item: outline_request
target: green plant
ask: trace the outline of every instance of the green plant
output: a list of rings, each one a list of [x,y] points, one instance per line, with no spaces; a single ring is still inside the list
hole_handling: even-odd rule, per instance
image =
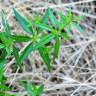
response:
[[[50,53],[51,49],[54,49],[54,52],[52,53],[54,58],[53,59],[54,61],[57,57],[58,58],[59,51],[61,43],[61,39],[63,38],[65,40],[70,40],[71,36],[66,32],[62,31],[63,29],[67,28],[69,32],[71,30],[71,26],[75,26],[77,28],[81,31],[80,26],[78,26],[77,22],[79,19],[77,18],[81,18],[80,16],[78,17],[73,15],[71,11],[69,12],[68,13],[66,16],[61,13],[58,13],[60,19],[59,21],[53,13],[53,11],[49,8],[47,9],[42,19],[39,15],[36,15],[33,20],[29,20],[27,19],[19,12],[14,8],[13,9],[14,13],[17,20],[19,24],[24,30],[28,35],[19,35],[11,34],[10,26],[9,25],[7,21],[3,11],[2,11],[1,15],[2,19],[2,23],[4,27],[4,32],[0,32],[0,77],[1,89],[6,87],[6,86],[5,82],[3,85],[5,86],[2,86],[2,82],[4,75],[4,67],[6,63],[6,59],[12,54],[15,56],[13,56],[15,59],[17,68],[18,67],[22,67],[21,64],[27,57],[30,53],[36,50],[38,50],[39,53],[47,67],[48,71],[50,72],[52,68],[51,66],[51,62]],[[43,89],[43,85],[42,85],[39,87],[38,88],[33,86],[33,87],[28,84],[22,83],[23,84],[25,88],[28,92],[30,96],[40,96],[39,93],[41,94]],[[22,52],[22,53],[19,52],[15,44],[20,42],[28,42],[28,44]],[[48,44],[53,40],[55,40],[55,44]],[[11,96],[9,95],[3,95],[6,96]],[[2,93],[3,91],[0,90]],[[50,22],[50,24],[47,23]]]
[[[30,96],[41,96],[44,90],[44,85],[42,84],[38,86],[37,87],[34,83],[32,84],[27,83],[23,81],[20,81],[21,85],[25,87],[24,88],[28,93]]]

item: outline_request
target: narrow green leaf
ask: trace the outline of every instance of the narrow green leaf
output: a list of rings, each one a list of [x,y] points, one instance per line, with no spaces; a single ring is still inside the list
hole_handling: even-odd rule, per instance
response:
[[[32,50],[33,52],[34,48],[31,42],[24,50],[21,54],[17,62],[17,64],[19,64],[24,60],[28,57],[27,56],[31,53]]]
[[[42,19],[41,18],[39,15],[39,13],[36,13],[35,17],[34,15],[34,20],[36,23],[40,23]]]
[[[4,45],[8,56],[11,52],[10,46],[12,45],[13,41],[14,40],[10,39],[7,38],[5,33],[0,33],[0,40],[2,41],[2,45],[3,43]]]
[[[56,36],[56,42],[54,48],[54,59],[57,58],[58,58],[59,51],[60,47],[61,38],[58,36]]]
[[[44,90],[44,85],[42,85],[44,84],[40,85],[37,91],[37,96],[41,96]]]
[[[3,84],[0,84],[0,89],[2,89],[3,91],[7,91],[11,88],[7,88],[9,87]]]
[[[30,96],[36,96],[36,93],[32,91],[32,86],[31,85],[27,83],[24,87],[25,87],[25,89],[28,93]]]
[[[49,17],[51,22],[53,26],[55,26],[59,23],[58,22],[56,18],[53,14],[52,10],[49,8],[48,7]]]
[[[46,24],[48,23],[49,18],[49,14],[48,9],[47,9],[41,21],[41,23]],[[44,28],[38,28],[38,30],[40,33],[43,29]]]
[[[71,10],[70,10],[67,15],[66,17],[69,22],[71,20],[72,22],[73,17],[72,19],[73,15]]]
[[[1,49],[0,60],[1,61],[5,59],[7,55],[6,49]]]
[[[1,17],[2,15],[2,22],[5,29],[5,32],[8,37],[10,34],[10,28],[5,16],[4,12],[3,11]]]
[[[1,49],[5,47],[3,43],[2,45],[0,42],[0,49]]]
[[[22,53],[18,61],[18,63],[20,63],[24,60],[26,59],[24,58],[28,58],[27,57],[31,52],[32,51],[33,51],[39,48],[52,40],[52,39],[56,36],[52,34],[48,34],[48,35],[44,37],[40,37],[39,43],[38,41],[37,43],[33,45],[32,43],[29,44]]]
[[[4,65],[6,64],[6,60],[5,62],[4,57],[1,61],[0,59],[0,83],[2,81],[4,70]]]
[[[9,46],[8,40],[5,35],[6,34],[0,33],[0,40],[5,44],[3,45]]]
[[[7,38],[5,33],[0,33],[0,39],[5,46],[8,47],[12,45],[13,41],[14,40],[10,39]]]
[[[50,27],[47,25],[43,23],[34,23],[34,25],[42,29],[46,30],[51,31],[51,27]]]
[[[45,14],[42,19],[41,22],[41,24],[36,23],[39,25],[36,25],[40,28],[39,31],[43,31],[41,30],[44,29],[50,31],[51,31],[51,28],[48,26],[43,24],[47,24],[49,19],[50,19],[51,22],[53,26],[57,26],[58,25],[58,21],[54,15],[50,8],[48,8],[45,13]]]
[[[10,47],[6,47],[5,50],[6,48],[7,55],[10,55],[11,54],[11,50]]]
[[[61,30],[65,28],[65,27],[71,23],[72,23],[72,21],[73,18],[72,17],[73,15],[70,10],[68,14],[66,15],[68,16],[65,16],[61,13],[59,13],[59,14],[61,18],[60,22],[59,23],[59,29]]]
[[[62,20],[65,21],[66,21],[66,17],[63,13],[59,12],[58,14],[59,14],[61,22]]]
[[[64,28],[67,24],[68,21],[67,20],[66,16],[65,16],[60,12],[59,14],[61,19],[60,20],[59,24],[58,25],[60,30],[64,29]]]
[[[47,24],[46,23],[48,22],[49,18],[49,14],[48,9],[47,9],[42,19],[41,23]]]
[[[6,91],[6,94],[4,91],[0,91],[0,95],[3,96],[18,96],[15,94],[9,93],[9,95]]]
[[[28,36],[22,36],[18,35],[20,36],[16,35],[10,35],[11,38],[17,42],[27,42],[31,40],[32,40],[32,38]]]
[[[50,65],[51,62],[47,48],[43,46],[44,47],[41,47],[38,49],[41,57],[42,57],[43,60],[46,65],[49,72],[51,71],[51,63]]]
[[[32,87],[31,85],[22,81],[19,82],[24,86],[24,89],[28,92],[29,96],[36,96],[36,93],[33,92]]]
[[[55,35],[51,33],[52,34],[49,34],[43,37],[40,37],[40,38],[39,42],[35,44],[34,49],[36,49],[46,44],[52,40],[55,36]]]
[[[25,31],[26,32],[30,34],[34,33],[33,32],[32,28],[30,27],[32,27],[27,19],[20,14],[14,7],[13,10],[16,18],[21,26]]]
[[[1,82],[3,77],[4,69],[2,69],[4,68],[0,69],[0,82]]]
[[[17,47],[13,45],[13,54],[17,63],[18,60],[19,58],[19,53],[17,48],[15,48]],[[18,65],[20,64],[16,63],[18,67]]]

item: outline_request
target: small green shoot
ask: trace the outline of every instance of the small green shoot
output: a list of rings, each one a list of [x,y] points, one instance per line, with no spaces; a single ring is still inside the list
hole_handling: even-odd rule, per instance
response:
[[[32,84],[27,83],[23,81],[20,81],[20,84],[23,85],[24,89],[27,91],[29,96],[42,96],[44,89],[44,85],[42,84],[38,86],[37,87],[34,83]]]

